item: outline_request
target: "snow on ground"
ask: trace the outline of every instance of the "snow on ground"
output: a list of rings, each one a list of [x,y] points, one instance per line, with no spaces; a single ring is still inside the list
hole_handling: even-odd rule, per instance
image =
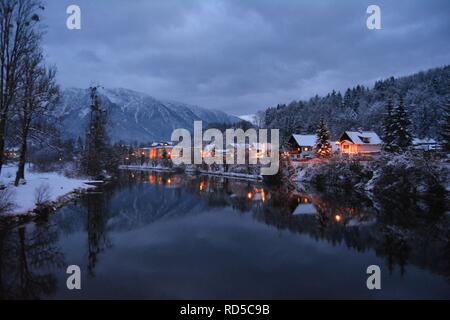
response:
[[[43,185],[49,185],[49,201],[55,201],[60,197],[79,189],[87,189],[93,187],[86,184],[87,180],[68,178],[55,172],[43,173],[30,172],[27,165],[25,175],[26,184],[15,187],[13,185],[17,168],[16,166],[3,166],[0,178],[0,183],[3,184],[13,191],[13,199],[16,205],[12,212],[6,213],[11,215],[18,214],[23,214],[35,208],[35,189]]]

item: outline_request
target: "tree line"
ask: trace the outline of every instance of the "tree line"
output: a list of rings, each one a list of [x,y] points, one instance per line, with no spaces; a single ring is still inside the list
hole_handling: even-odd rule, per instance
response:
[[[311,133],[315,132],[322,116],[327,124],[332,138],[336,138],[344,131],[361,129],[374,131],[383,136],[387,100],[391,98],[396,105],[402,97],[402,103],[411,123],[409,127],[411,135],[418,138],[432,138],[443,141],[442,133],[445,128],[447,103],[450,96],[450,66],[446,66],[399,78],[392,77],[385,80],[377,81],[372,88],[360,85],[348,89],[343,93],[334,90],[323,97],[317,95],[306,101],[293,101],[288,104],[280,104],[274,107],[270,107],[258,114],[258,118],[262,125],[268,128],[280,128],[280,136],[283,143],[287,143],[292,133]]]
[[[109,169],[116,167],[118,159],[111,147],[106,133],[107,117],[107,111],[102,108],[97,92],[98,87],[91,87],[90,123],[86,129],[85,137],[79,139],[76,144],[62,139],[61,130],[55,120],[54,111],[60,97],[60,90],[56,80],[56,67],[49,65],[45,59],[42,46],[44,31],[42,15],[45,9],[42,0],[0,0],[0,173],[8,158],[8,150],[10,146],[14,146],[18,154],[17,158],[18,164],[14,183],[17,187],[25,178],[25,166],[28,161],[33,161],[37,166],[55,161],[75,160],[78,172],[90,176],[97,176]]]

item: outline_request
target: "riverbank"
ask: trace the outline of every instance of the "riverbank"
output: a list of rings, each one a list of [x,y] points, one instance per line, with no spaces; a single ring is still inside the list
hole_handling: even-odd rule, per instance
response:
[[[0,215],[7,216],[20,216],[33,215],[38,207],[37,202],[39,196],[41,202],[45,202],[46,207],[53,209],[58,208],[76,199],[81,194],[87,190],[95,187],[90,181],[78,178],[69,178],[56,172],[40,173],[42,172],[33,172],[27,165],[25,175],[26,179],[19,186],[15,187],[14,182],[17,167],[13,165],[3,167],[0,179],[0,184],[3,185],[2,196],[3,205],[8,208]]]
[[[121,170],[135,170],[140,171],[138,170],[144,171],[148,171],[167,172],[175,172],[175,170],[176,169],[172,168],[157,166],[150,166],[142,165],[144,166],[134,165],[120,165],[119,168]]]

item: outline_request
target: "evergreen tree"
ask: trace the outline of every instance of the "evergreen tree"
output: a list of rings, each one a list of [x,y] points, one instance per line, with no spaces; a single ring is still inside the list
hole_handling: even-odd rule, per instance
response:
[[[410,131],[411,122],[407,113],[404,103],[403,97],[400,97],[399,106],[394,110],[393,117],[394,134],[395,140],[394,147],[399,151],[404,151],[408,149],[412,144],[412,137]]]
[[[443,151],[448,153],[449,151],[450,153],[450,95],[447,99],[444,109],[443,116],[444,116],[443,121],[441,135],[441,146]]]
[[[86,135],[86,141],[82,163],[84,173],[90,176],[99,176],[106,168],[109,155],[106,131],[106,112],[101,108],[97,92],[98,87],[90,87],[91,107],[90,119]]]
[[[392,100],[393,99],[389,98],[386,107],[386,112],[383,124],[383,150],[387,152],[394,152],[395,150],[394,144],[395,142],[394,128],[393,109],[393,105]]]
[[[330,157],[331,155],[332,148],[330,142],[330,134],[324,119],[325,118],[321,117],[316,133],[317,137],[317,142],[316,140],[315,148],[316,154],[320,157]]]

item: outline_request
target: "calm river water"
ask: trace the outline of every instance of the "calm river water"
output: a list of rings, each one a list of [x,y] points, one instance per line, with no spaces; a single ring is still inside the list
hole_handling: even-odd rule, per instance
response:
[[[258,183],[237,181],[218,178],[136,172],[124,172],[118,182],[98,192],[87,194],[77,203],[66,206],[50,216],[18,225],[3,225],[0,229],[0,299],[107,299],[250,299],[345,298],[450,298],[450,217],[438,202],[431,205],[410,199],[385,203],[342,192],[304,192],[293,190],[270,190]],[[70,265],[80,265],[82,290],[69,291],[66,286],[66,268]],[[369,265],[378,265],[381,269],[381,290],[368,291],[366,270]]]

